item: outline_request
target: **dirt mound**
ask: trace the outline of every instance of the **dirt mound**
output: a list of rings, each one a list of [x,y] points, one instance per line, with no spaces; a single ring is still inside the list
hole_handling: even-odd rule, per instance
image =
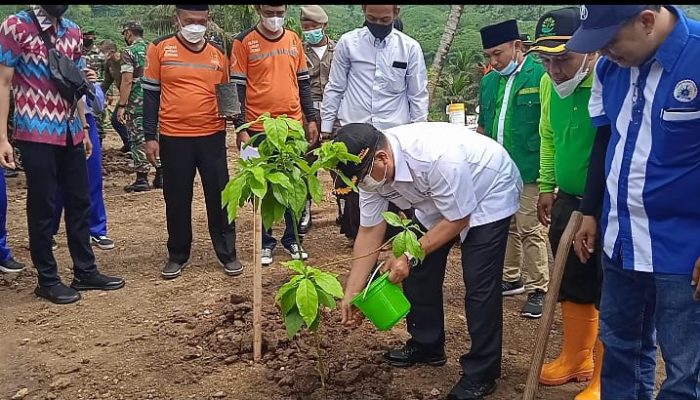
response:
[[[349,343],[343,328],[334,322],[328,314],[323,315],[321,347],[326,371],[326,396],[324,395],[317,367],[317,357],[314,336],[304,331],[293,340],[288,339],[280,314],[275,308],[263,312],[262,363],[266,369],[264,376],[281,396],[308,399],[344,399],[351,398],[374,399],[407,398],[397,393],[391,393],[392,374],[389,366],[381,362],[378,356],[381,350],[375,348],[361,356],[355,353],[351,357],[337,349],[367,347],[365,343]],[[198,358],[207,353],[227,365],[249,362],[252,358],[252,325],[253,315],[251,298],[232,294],[228,299],[222,299],[214,306],[191,318],[176,316],[174,321],[187,324],[194,328],[193,334],[186,342],[194,350],[184,357]]]
[[[111,148],[109,149],[103,149],[103,176],[108,176],[116,173],[120,174],[127,173],[133,173],[133,168],[130,167],[130,159],[127,154],[123,153],[118,149]]]

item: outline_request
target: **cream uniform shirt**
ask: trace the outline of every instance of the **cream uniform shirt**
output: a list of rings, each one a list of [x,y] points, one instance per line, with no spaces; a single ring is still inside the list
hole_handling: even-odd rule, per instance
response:
[[[468,127],[444,122],[420,122],[395,127],[383,131],[391,145],[395,163],[394,181],[383,185],[375,191],[369,192],[359,189],[361,214],[360,225],[366,227],[375,226],[383,221],[381,213],[387,210],[389,201],[403,209],[416,208],[415,216],[428,230],[444,218],[452,222],[471,215],[469,226],[474,227],[498,221],[516,213],[520,205],[519,199],[523,184],[518,169],[506,151],[500,144]],[[460,232],[461,241],[465,240],[469,227]]]

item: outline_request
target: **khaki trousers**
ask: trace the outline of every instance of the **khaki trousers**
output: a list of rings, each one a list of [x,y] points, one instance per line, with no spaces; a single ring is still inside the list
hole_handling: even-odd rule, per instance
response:
[[[544,228],[537,219],[537,202],[539,194],[539,189],[536,183],[524,184],[520,199],[520,209],[511,219],[511,223],[506,251],[503,277],[503,281],[514,282],[521,279],[521,264],[527,268],[527,280],[524,285],[525,289],[528,293],[538,290],[546,292],[549,282],[548,255]]]

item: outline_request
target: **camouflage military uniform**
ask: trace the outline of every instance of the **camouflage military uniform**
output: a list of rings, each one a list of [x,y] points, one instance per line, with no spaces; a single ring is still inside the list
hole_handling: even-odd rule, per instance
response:
[[[97,73],[97,81],[100,85],[104,80],[104,71],[105,59],[101,52],[95,48],[94,48],[85,55],[85,60],[87,67],[93,70]],[[103,140],[105,134],[103,128],[104,123],[107,114],[104,109],[100,114],[94,114],[100,140]]]
[[[122,60],[121,73],[130,72],[133,74],[131,91],[129,95],[126,111],[126,125],[129,132],[131,148],[132,158],[136,172],[145,173],[149,172],[150,166],[145,153],[145,138],[143,130],[143,93],[141,82],[143,75],[147,47],[148,43],[144,39],[139,39],[127,48],[122,54]]]
[[[22,170],[21,155],[18,148],[15,146],[14,139],[14,111],[15,105],[14,98],[12,90],[10,90],[9,101],[9,106],[7,124],[7,131],[8,139],[9,143],[13,146],[13,155],[15,163],[16,170]]]

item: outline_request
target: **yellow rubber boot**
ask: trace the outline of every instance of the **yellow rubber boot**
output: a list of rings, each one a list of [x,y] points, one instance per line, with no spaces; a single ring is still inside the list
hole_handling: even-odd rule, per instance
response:
[[[591,378],[594,370],[593,359],[593,351],[598,333],[598,313],[593,304],[578,304],[571,302],[562,302],[563,336],[563,342],[562,351],[556,359],[549,363],[543,365],[540,377],[540,383],[547,386],[557,386],[572,381],[582,382]]]
[[[595,364],[593,376],[586,389],[577,395],[574,400],[601,400],[601,376],[604,347],[599,338],[596,342],[595,351]]]

